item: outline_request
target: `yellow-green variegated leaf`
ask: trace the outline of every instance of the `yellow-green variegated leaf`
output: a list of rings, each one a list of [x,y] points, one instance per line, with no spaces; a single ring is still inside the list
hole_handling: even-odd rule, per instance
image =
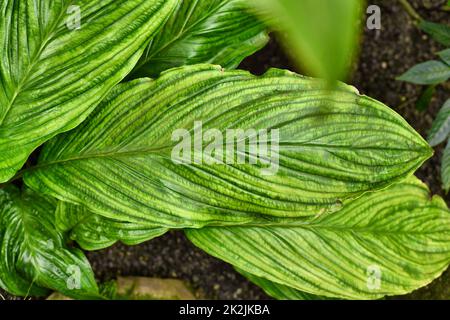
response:
[[[168,231],[166,228],[154,227],[150,227],[133,223],[109,219],[93,213],[83,207],[60,201],[57,206],[56,215],[56,225],[59,230],[70,232],[70,238],[78,243],[84,250],[97,250],[109,247],[118,241],[128,245],[135,245],[150,240],[163,234]]]
[[[96,298],[100,297],[93,273],[89,263],[81,250],[69,247],[65,242],[65,236],[55,228],[55,214],[56,200],[43,197],[28,189],[21,194],[15,186],[9,186],[5,189],[0,189],[0,287],[12,294],[22,296],[42,296],[48,293],[49,289],[55,290],[74,298]]]
[[[174,9],[177,0],[81,0],[77,1],[61,0],[5,0],[0,3],[0,183],[9,180],[20,168],[34,149],[57,134],[72,129],[85,119],[110,89],[127,75],[137,62],[144,50],[147,43]]]
[[[382,191],[366,194],[356,200],[344,202],[343,209],[332,214],[323,214],[306,221],[291,220],[282,223],[262,226],[255,225],[228,227],[209,227],[197,230],[191,229],[186,231],[188,238],[196,245],[208,253],[225,261],[248,273],[309,293],[322,296],[355,299],[376,299],[388,295],[398,295],[407,293],[426,285],[439,276],[450,264],[450,213],[442,199],[437,196],[430,198],[428,188],[413,176],[403,183],[396,184]]]
[[[157,77],[161,72],[170,68],[201,63],[209,63],[216,64],[228,69],[237,67],[243,59],[260,49],[268,42],[269,38],[265,26],[247,11],[248,0],[180,0],[176,9],[162,29],[152,40],[132,73],[132,77]]]
[[[25,174],[25,181],[32,188],[67,202],[82,205],[91,211],[112,219],[174,228],[197,227],[213,224],[244,224],[258,219],[271,220],[277,218],[307,216],[338,209],[343,199],[356,197],[369,190],[383,188],[410,175],[432,154],[429,146],[401,117],[382,103],[358,94],[354,88],[341,84],[332,91],[325,90],[327,83],[282,70],[273,69],[260,78],[243,71],[225,71],[216,66],[197,65],[172,69],[156,80],[142,79],[118,85],[87,120],[78,128],[51,141],[42,151],[38,166]],[[263,157],[250,149],[248,141],[257,138],[263,151],[266,139],[269,152]],[[232,128],[248,131],[249,136],[236,139],[225,138]],[[201,140],[200,127],[206,135],[215,134],[215,142],[211,148],[211,137]],[[246,149],[236,148],[236,141],[245,142]],[[178,156],[182,148],[186,157],[183,161]],[[238,158],[245,157],[245,163],[237,163]]]
[[[325,298],[318,296],[314,295],[297,290],[291,287],[274,282],[261,277],[258,277],[252,274],[236,268],[236,270],[252,282],[263,289],[265,293],[274,298],[280,300],[322,300]]]

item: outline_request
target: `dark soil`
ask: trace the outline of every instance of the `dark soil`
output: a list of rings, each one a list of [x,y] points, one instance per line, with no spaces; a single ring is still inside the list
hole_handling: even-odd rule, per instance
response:
[[[395,77],[399,75],[415,64],[435,57],[435,53],[443,48],[417,29],[403,9],[395,0],[374,0],[369,3],[380,5],[382,14],[382,30],[365,30],[363,38],[360,59],[349,82],[358,88],[362,93],[382,101],[404,116],[413,127],[425,137],[436,113],[449,95],[449,88],[440,86],[428,110],[420,112],[415,109],[415,102],[421,91],[422,87],[395,81]],[[129,247],[118,244],[106,250],[88,253],[88,257],[99,280],[104,281],[120,275],[146,276],[168,278],[178,278],[186,281],[193,289],[199,298],[220,299],[268,299],[263,291],[235,272],[231,266],[206,254],[189,243],[182,233],[174,231],[154,240],[137,246]],[[241,68],[260,75],[270,67],[286,68],[302,73],[302,70],[296,69],[274,39],[266,48],[243,62]],[[442,147],[438,147],[435,155],[417,172],[417,176],[428,184],[434,194],[442,194],[450,205],[450,197],[444,195],[442,190],[439,171]],[[432,284],[400,299],[450,299],[450,270]],[[450,14],[439,9],[447,0],[411,1],[422,17],[433,22],[448,23]]]

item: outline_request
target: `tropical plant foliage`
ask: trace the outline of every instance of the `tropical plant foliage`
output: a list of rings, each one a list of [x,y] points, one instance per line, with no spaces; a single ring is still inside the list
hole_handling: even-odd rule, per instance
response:
[[[450,26],[443,24],[437,24],[425,20],[421,20],[418,25],[420,29],[428,34],[436,41],[448,49],[446,49],[437,53],[440,60],[432,60],[420,63],[410,68],[402,75],[397,78],[399,80],[415,84],[428,86],[423,91],[420,97],[417,101],[416,105],[419,110],[424,110],[428,107],[438,85],[442,84],[447,81],[450,77]]]
[[[420,29],[427,33],[436,41],[446,48],[436,54],[441,60],[432,60],[417,64],[408,70],[397,79],[408,82],[415,84],[428,86],[423,91],[416,104],[418,110],[424,110],[428,107],[438,85],[448,84],[450,76],[450,26],[443,24],[437,24],[424,20],[419,23]],[[450,133],[450,100],[447,100],[438,113],[428,134],[428,141],[431,146],[434,147],[446,141]],[[450,157],[449,142],[444,151],[441,166],[441,179],[444,190],[448,191],[450,188]]]
[[[429,146],[404,120],[384,105],[357,93],[351,87],[343,86],[333,91],[325,91],[326,85],[323,81],[304,78],[289,72],[274,69],[258,78],[241,71],[224,71],[219,67],[207,65],[195,65],[167,71],[157,80],[142,79],[118,85],[85,122],[76,129],[51,141],[42,151],[37,167],[24,174],[26,184],[35,190],[67,202],[75,203],[110,218],[144,224],[165,226],[173,228],[198,227],[213,224],[240,224],[260,220],[313,215],[323,210],[334,210],[338,200],[357,197],[366,191],[383,188],[409,175],[431,154]],[[192,130],[195,121],[203,121],[203,131],[212,128],[225,132],[227,128],[256,129],[275,127],[281,131],[279,151],[280,167],[276,175],[265,175],[259,166],[242,164],[216,165],[195,164],[185,165],[174,164],[170,156],[175,144],[171,139],[173,131],[179,129]],[[348,123],[354,123],[349,133]],[[214,157],[203,152],[203,156]]]
[[[426,285],[441,274],[450,264],[450,213],[441,197],[430,197],[427,187],[412,175],[433,153],[429,145],[403,118],[382,103],[358,93],[355,88],[341,83],[330,87],[328,80],[341,78],[347,69],[341,64],[332,70],[324,52],[333,48],[344,62],[354,53],[354,36],[347,27],[357,22],[357,7],[352,0],[338,10],[337,19],[345,18],[343,43],[332,43],[324,48],[317,38],[304,38],[299,50],[316,57],[313,69],[327,80],[304,77],[285,70],[271,69],[260,77],[235,69],[244,58],[263,47],[268,42],[268,29],[243,0],[188,1],[177,0],[79,1],[74,8],[68,1],[8,0],[0,4],[4,18],[0,22],[1,59],[0,74],[0,179],[3,183],[0,187],[0,287],[15,295],[44,296],[51,289],[81,300],[108,296],[96,283],[89,262],[77,245],[86,250],[101,250],[119,241],[131,245],[150,240],[172,229],[183,229],[190,240],[203,250],[235,266],[237,270],[277,299],[374,299],[406,293]],[[220,161],[227,153],[228,141],[220,140],[232,127],[246,132],[270,129],[279,132],[278,147],[269,154],[278,156],[277,170],[268,175],[268,162],[245,163],[237,161],[239,157],[251,160],[255,151],[249,147],[227,161]],[[186,164],[173,161],[173,153],[179,144],[173,133],[181,130],[198,152]],[[444,107],[430,136],[432,142],[443,142],[448,136],[448,108]],[[67,25],[67,12],[81,12],[80,26],[74,29]],[[307,12],[317,12],[329,0],[308,1]],[[304,19],[300,30],[304,33],[313,26],[314,19]],[[199,122],[204,132],[215,132],[208,139],[195,133]],[[440,56],[448,63],[448,51]]]
[[[176,0],[153,0],[147,1],[137,0],[79,1],[79,11],[83,13],[83,26],[78,29],[69,28],[67,24],[69,18],[67,14],[71,1],[65,0],[48,1],[18,0],[16,1],[2,1],[0,5],[2,16],[0,23],[0,49],[1,63],[0,76],[2,85],[0,91],[0,182],[6,182],[20,169],[34,149],[57,134],[72,129],[82,122],[112,87],[123,79],[131,70],[143,52],[145,44],[151,39],[174,8]]]

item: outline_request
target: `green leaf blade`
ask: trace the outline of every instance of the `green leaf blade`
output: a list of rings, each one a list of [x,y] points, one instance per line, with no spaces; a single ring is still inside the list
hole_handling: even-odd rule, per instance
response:
[[[447,139],[450,133],[450,99],[447,100],[439,111],[434,121],[433,122],[432,126],[428,135],[428,139],[429,144],[433,147],[438,145],[443,142]]]
[[[87,121],[74,131],[51,141],[42,152],[37,168],[25,173],[25,182],[32,188],[67,202],[81,205],[93,212],[108,218],[144,224],[178,228],[202,226],[215,223],[240,224],[259,220],[316,215],[319,211],[335,211],[342,200],[358,196],[366,191],[383,188],[410,175],[431,155],[432,151],[424,140],[397,114],[381,103],[356,93],[354,88],[342,84],[330,92],[326,82],[302,77],[282,70],[272,70],[260,78],[243,71],[224,71],[218,66],[198,65],[166,71],[157,81],[143,79],[119,85]],[[265,175],[263,169],[268,166],[248,164],[212,164],[200,163],[180,164],[173,161],[172,152],[178,142],[172,140],[173,133],[180,128],[191,132],[197,121],[203,121],[203,130],[218,129],[225,137],[227,129],[258,130],[278,128],[280,133],[279,149],[279,167],[273,175]],[[225,149],[225,139],[220,146]]]
[[[0,286],[6,290],[16,295],[25,296],[33,295],[41,296],[47,293],[47,288],[58,291],[75,298],[99,298],[98,290],[93,273],[85,256],[80,250],[68,247],[62,234],[56,230],[54,223],[54,213],[56,204],[54,200],[44,198],[28,190],[21,195],[15,187],[9,187],[4,190],[0,190],[0,246],[1,250],[0,259]]]
[[[436,196],[430,200],[428,190],[421,182],[414,178],[381,191],[367,194],[356,200],[345,202],[342,210],[332,214],[319,216],[308,221],[300,220],[287,221],[278,225],[257,225],[229,227],[209,227],[201,229],[190,229],[186,231],[188,238],[196,245],[210,254],[254,275],[316,295],[349,299],[378,299],[388,295],[404,294],[428,284],[445,270],[450,262],[450,214],[443,200]]]
[[[0,24],[0,77],[2,85],[0,89],[0,183],[10,179],[24,163],[34,149],[57,134],[72,129],[82,122],[112,87],[123,79],[133,67],[142,53],[146,44],[175,7],[175,0],[164,1],[160,0],[98,1],[87,0],[79,1],[75,11],[79,13],[79,24],[72,25],[70,21],[78,18],[69,15],[71,8],[70,1],[65,0],[45,1],[4,1],[0,5],[0,11],[4,16]]]
[[[280,284],[266,279],[261,277],[258,277],[252,274],[236,268],[236,270],[252,282],[263,289],[268,295],[279,300],[324,300],[324,298],[322,297],[306,293],[295,289],[291,287]]]
[[[434,85],[430,85],[422,90],[421,94],[417,100],[416,103],[416,109],[420,111],[425,111],[428,107],[433,97],[436,92],[436,86]]]
[[[197,0],[181,0],[178,4],[176,9],[159,34],[153,39],[133,71],[131,77],[156,77],[163,71],[175,67],[203,63],[217,64],[227,69],[236,68],[245,57],[249,56],[266,45],[269,39],[265,26],[247,11],[248,2],[244,0],[211,0],[207,1]]]
[[[443,188],[447,193],[450,189],[450,142],[447,142],[447,144],[444,150],[443,155],[441,166],[441,174],[442,186]]]
[[[408,82],[421,85],[435,85],[447,81],[450,77],[450,66],[447,65],[439,61],[432,60],[415,65],[398,78],[396,80]]]
[[[93,251],[103,249],[108,247],[119,241],[127,245],[136,245],[160,236],[168,231],[168,229],[159,227],[150,227],[143,225],[110,219],[97,215],[82,207],[60,201],[58,204],[56,212],[56,224],[61,230],[70,232],[70,238],[75,241],[85,250]]]
[[[447,47],[450,46],[450,26],[445,24],[440,24],[434,23],[427,21],[420,21],[422,22],[418,25],[423,31],[427,33],[433,37],[433,39]]]
[[[440,51],[438,54],[441,59],[448,65],[450,65],[450,49],[445,49],[447,50]]]

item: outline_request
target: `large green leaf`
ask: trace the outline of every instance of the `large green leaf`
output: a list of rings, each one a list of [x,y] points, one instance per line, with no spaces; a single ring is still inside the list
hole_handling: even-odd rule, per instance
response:
[[[0,108],[0,182],[4,182],[11,178],[24,163],[34,149],[57,134],[75,127],[82,122],[112,87],[123,79],[136,63],[143,52],[145,46],[174,8],[177,0],[79,0],[74,7],[71,0],[6,0],[0,2]]]
[[[157,227],[152,228],[138,224],[109,219],[93,213],[83,207],[59,201],[56,212],[56,226],[62,231],[69,231],[71,239],[76,241],[84,250],[97,250],[109,247],[118,241],[120,241],[128,245],[135,245],[150,240],[163,234],[169,230]]]
[[[404,81],[416,84],[425,85],[435,85],[447,81],[450,77],[450,66],[440,61],[433,60],[418,64],[412,67],[399,77],[398,76],[397,80]]]
[[[435,120],[433,122],[432,127],[428,135],[428,141],[431,146],[435,146],[445,141],[448,137],[450,133],[450,98],[444,104],[438,113]]]
[[[450,214],[443,200],[437,196],[430,199],[427,187],[415,178],[411,178],[405,182],[394,185],[383,191],[368,193],[356,200],[344,202],[344,206],[341,211],[330,214],[319,215],[307,221],[294,219],[283,223],[263,226],[254,225],[229,227],[209,227],[197,230],[191,229],[186,231],[188,238],[196,245],[210,254],[236,266],[246,272],[309,293],[328,297],[374,299],[389,295],[405,294],[429,283],[443,272],[450,262]]]
[[[8,189],[0,189],[0,286],[12,294],[23,296],[39,296],[47,294],[47,288],[58,291],[75,298],[99,298],[98,289],[89,263],[82,252],[78,249],[67,247],[63,235],[57,231],[54,222],[56,201],[42,197],[28,189],[21,195],[18,189],[9,185]]]
[[[147,76],[155,77],[162,71],[175,67],[200,63],[211,63],[220,65],[225,68],[235,68],[245,58],[263,47],[269,39],[264,25],[247,11],[247,0],[180,0],[176,9],[162,30],[151,42],[132,73],[132,77]]]
[[[291,287],[274,282],[261,277],[258,277],[252,274],[236,268],[236,270],[252,282],[263,289],[268,295],[274,298],[281,300],[323,300],[324,298],[322,297],[306,293],[295,289]]]
[[[360,22],[364,1],[356,0],[344,0],[338,1],[330,0],[249,0],[248,3],[253,4],[264,17],[269,17],[268,21],[272,22],[272,27],[283,32],[286,36],[282,38],[289,52],[293,52],[293,58],[306,70],[312,75],[333,80],[341,80],[346,78],[348,70],[352,66],[352,61],[357,53],[358,39],[362,24]]]
[[[343,199],[358,196],[369,190],[383,188],[410,175],[433,153],[428,145],[398,114],[379,102],[358,94],[354,88],[342,84],[332,91],[324,90],[328,85],[323,81],[303,77],[287,71],[273,69],[260,78],[243,71],[224,71],[218,66],[198,65],[169,70],[157,80],[142,79],[119,85],[80,127],[51,141],[43,150],[37,167],[26,172],[24,177],[28,186],[64,201],[82,205],[93,212],[117,220],[178,228],[195,227],[211,224],[231,224],[251,222],[257,218],[268,219],[314,215],[323,210],[336,210]],[[192,133],[194,122],[203,121],[203,133],[212,128],[225,135],[227,129],[279,129],[279,152],[274,151],[262,160],[279,157],[279,168],[273,160],[272,172],[259,162],[255,164],[237,164],[235,156],[231,164],[206,164],[212,159],[211,152],[204,150],[205,161],[182,164],[175,162],[171,157],[180,140],[172,135],[182,129],[183,138]],[[236,154],[235,141],[217,141],[225,156],[227,147],[232,146]],[[197,152],[202,143],[197,132],[192,144]],[[248,149],[239,153],[255,159],[257,155]],[[211,145],[209,141],[203,143],[203,147]]]

